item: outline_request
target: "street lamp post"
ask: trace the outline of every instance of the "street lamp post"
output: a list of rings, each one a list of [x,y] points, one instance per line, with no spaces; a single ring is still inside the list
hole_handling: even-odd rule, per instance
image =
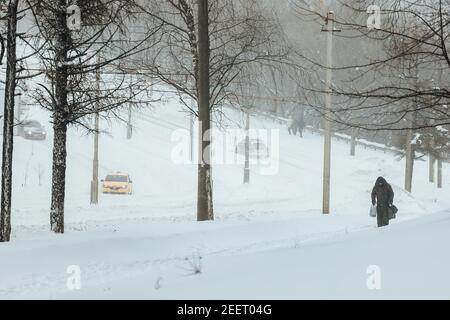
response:
[[[324,122],[324,153],[323,186],[323,214],[330,214],[330,182],[331,160],[331,116],[332,96],[331,98],[332,90],[332,71],[333,63],[332,59],[333,53],[333,36],[334,32],[338,32],[340,30],[335,29],[334,22],[334,13],[331,11],[327,12],[326,24],[322,30],[322,32],[327,32],[327,55],[326,88]]]
[[[133,129],[132,124],[132,102],[131,99],[128,104],[128,115],[126,135],[127,140],[130,140],[132,137],[132,133]],[[133,97],[133,88],[132,90],[133,82],[133,78],[131,74],[130,76],[130,87],[129,89],[130,99]]]
[[[249,184],[250,182],[250,159],[249,161],[250,153],[249,149],[250,147],[249,131],[250,129],[250,114],[249,109],[245,110],[246,122],[245,133],[246,131],[245,142],[245,156],[244,177],[244,184]]]
[[[98,157],[99,135],[99,107],[100,101],[99,103],[100,93],[100,83],[101,77],[99,68],[97,68],[96,73],[96,82],[97,100],[95,103],[96,112],[95,113],[95,118],[94,141],[94,145],[93,168],[93,174],[91,183],[90,204],[98,204],[98,193],[99,185],[98,181],[99,161]],[[97,64],[100,65],[100,53],[97,53]]]
[[[439,157],[437,161],[437,187],[440,189],[442,189],[443,185],[442,176],[442,157]]]

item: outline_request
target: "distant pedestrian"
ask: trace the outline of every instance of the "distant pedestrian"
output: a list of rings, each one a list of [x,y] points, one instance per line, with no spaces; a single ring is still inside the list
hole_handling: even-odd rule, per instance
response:
[[[300,137],[303,137],[303,133],[305,126],[305,124],[303,114],[301,114],[301,115],[297,120],[297,128],[300,134]]]
[[[288,131],[290,135],[296,135],[297,133],[297,125],[295,120],[291,115],[287,123],[288,127]]]
[[[297,131],[300,135],[300,137],[303,137],[303,131],[305,127],[304,114],[304,109],[300,110],[296,109],[292,111],[290,115],[287,123],[288,127],[288,131],[290,135],[297,135]]]
[[[375,184],[373,188],[371,195],[372,201],[372,205],[376,205],[377,213],[377,221],[378,227],[381,227],[389,225],[389,207],[393,206],[394,194],[393,190],[391,186],[383,177],[378,177]]]

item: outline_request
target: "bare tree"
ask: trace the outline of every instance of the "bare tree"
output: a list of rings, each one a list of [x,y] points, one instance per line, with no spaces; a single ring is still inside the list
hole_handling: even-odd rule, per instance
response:
[[[199,221],[214,220],[213,205],[211,166],[211,156],[209,148],[211,141],[210,131],[211,125],[210,92],[210,79],[209,81],[210,57],[209,22],[209,11],[208,0],[198,0],[198,113],[201,144],[200,149],[201,158],[198,165],[198,183],[197,206],[197,218]]]
[[[341,14],[336,17],[337,24],[343,31],[342,40],[351,51],[357,45],[364,46],[370,43],[375,47],[370,59],[339,64],[333,70],[341,80],[334,83],[333,92],[336,97],[347,99],[345,104],[341,104],[333,110],[333,120],[338,123],[367,130],[393,130],[402,131],[411,127],[411,121],[406,121],[413,112],[418,115],[413,127],[417,129],[450,124],[450,114],[448,108],[450,92],[445,85],[450,64],[448,45],[450,18],[449,12],[450,0],[437,0],[405,1],[399,0],[378,2],[381,9],[380,16],[381,25],[373,30],[369,28],[367,11],[374,1],[360,0],[351,1],[339,1],[338,9]],[[300,14],[322,17],[323,13],[312,7],[308,0],[297,0],[297,9]],[[417,61],[418,81],[423,85],[415,86],[408,78],[404,66],[407,61]],[[312,57],[303,56],[308,62],[324,69],[324,65]],[[349,121],[342,115],[349,112],[362,115]],[[436,80],[437,74],[444,70],[443,81],[439,85]],[[366,86],[361,86],[360,83],[367,83],[370,79],[377,79]],[[358,69],[357,75],[348,73]]]
[[[11,228],[11,204],[12,182],[13,141],[14,118],[15,98],[15,94],[17,79],[16,75],[17,69],[16,45],[17,31],[17,16],[19,0],[10,0],[8,4],[8,12],[6,17],[7,21],[7,37],[6,41],[7,53],[7,60],[5,90],[4,111],[3,140],[2,159],[1,205],[0,212],[0,242],[5,242],[10,240]],[[4,51],[3,39],[0,39],[2,46],[0,61],[2,60]]]
[[[37,0],[34,4],[36,21],[40,29],[40,35],[46,45],[41,52],[41,60],[46,72],[47,83],[43,82],[39,83],[40,89],[36,91],[35,98],[40,105],[52,112],[52,118],[54,135],[53,148],[52,191],[50,217],[51,230],[57,233],[64,233],[64,218],[67,131],[70,125],[79,124],[89,130],[94,130],[86,123],[87,117],[96,113],[112,111],[127,103],[146,89],[129,90],[133,85],[128,82],[126,73],[119,67],[120,61],[145,49],[142,45],[159,29],[157,25],[148,31],[144,39],[137,41],[128,41],[128,45],[123,45],[127,38],[126,27],[134,15],[136,7],[134,1],[116,0],[76,1],[83,14],[83,24],[80,30],[71,30],[68,25],[66,0]],[[99,69],[109,75],[108,80],[103,82],[100,94],[97,87],[92,85],[96,80],[95,74]],[[102,59],[97,61],[96,56],[102,53]],[[137,79],[136,83],[141,83],[142,79]],[[109,56],[103,53],[108,50]]]
[[[265,61],[280,61],[285,55],[286,49],[282,43],[283,34],[275,18],[269,17],[260,3],[254,0],[248,1],[238,0],[210,1],[206,4],[193,0],[166,0],[164,1],[151,1],[141,7],[152,17],[163,23],[164,27],[158,35],[161,45],[155,49],[156,53],[149,59],[144,59],[140,70],[176,90],[183,105],[200,120],[202,134],[207,135],[210,127],[212,113],[225,104],[238,101],[233,85],[246,64],[256,64]],[[198,220],[213,219],[212,186],[211,167],[206,158],[199,162],[198,189],[199,200],[198,205]],[[208,10],[208,36],[202,35],[202,39],[210,44],[202,54],[209,57],[208,68],[209,74],[201,73],[204,78],[200,81],[200,25],[200,10]],[[209,77],[209,108],[206,108],[206,88],[200,93],[200,82],[206,79],[203,86]],[[210,143],[207,136],[199,145],[201,154]],[[199,106],[198,112],[190,103],[193,99]],[[201,46],[208,46],[205,42]],[[194,9],[197,2],[197,11]]]

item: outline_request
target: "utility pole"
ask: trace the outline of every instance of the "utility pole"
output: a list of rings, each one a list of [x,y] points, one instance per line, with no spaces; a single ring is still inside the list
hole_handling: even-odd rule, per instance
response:
[[[429,156],[429,181],[430,183],[434,183],[435,181],[435,168],[436,160],[434,156],[430,153]]]
[[[406,160],[405,171],[405,190],[412,193],[412,186],[413,172],[415,157],[415,147],[412,141],[414,134],[413,129],[415,124],[416,118],[416,110],[413,110],[406,115],[409,117],[408,122],[409,127],[407,131],[405,156]],[[419,89],[419,76],[418,61],[416,61],[413,66],[414,74],[415,88],[417,92]],[[417,108],[417,99],[415,102],[414,108]]]
[[[434,136],[435,128],[430,129],[430,142],[428,147],[429,171],[429,182],[434,184],[435,180],[436,158],[435,153],[435,140]],[[430,122],[431,125],[434,125],[435,123],[433,119],[431,119]],[[432,98],[429,99],[430,105],[434,104],[433,103]]]
[[[429,156],[429,181],[430,183],[434,183],[435,181],[435,174],[436,158],[433,154],[434,146],[434,139],[435,138],[431,137],[430,147]]]
[[[442,176],[442,163],[443,155],[440,151],[437,156],[434,159],[436,163],[437,161],[437,188],[441,189],[443,187]],[[442,88],[443,84],[442,83],[443,72],[443,68],[440,68],[438,75],[438,84],[439,88]]]
[[[20,92],[19,94],[15,94],[18,98],[15,104],[17,108],[17,112],[14,114],[17,114],[16,119],[15,127],[17,127],[16,131],[16,135],[21,136],[22,136],[24,132],[22,122],[22,114],[24,111],[22,107],[22,103],[21,98],[22,94]]]
[[[129,102],[128,115],[127,128],[127,132],[126,137],[129,141],[132,137],[132,102],[131,99]],[[132,75],[130,75],[130,89],[129,87],[130,93],[130,99],[133,96],[132,87]]]
[[[250,141],[249,137],[250,121],[250,114],[248,109],[245,111],[246,115],[246,129],[245,148],[245,157],[244,176],[244,184],[249,184],[250,182],[250,175],[249,156],[249,149]]]
[[[406,160],[405,173],[405,190],[411,193],[412,189],[413,166],[414,162],[414,153],[412,141],[413,137],[413,131],[411,127],[407,132],[406,143],[406,152],[405,156]],[[410,116],[410,120],[409,122],[411,126],[413,123],[413,116],[410,112],[409,118]]]
[[[351,156],[355,156],[356,154],[356,133],[357,129],[356,128],[352,128],[351,133],[351,143],[350,154]]]
[[[126,137],[129,141],[132,137],[132,127],[131,122],[132,116],[132,112],[131,101],[130,104],[128,111],[127,131],[127,133]]]
[[[277,81],[274,70],[272,68],[271,70],[271,74],[275,89],[275,95],[278,95],[278,88]],[[274,110],[276,115],[279,115],[279,106],[278,99],[274,99]]]
[[[440,190],[443,186],[442,181],[442,159],[440,156],[437,161],[437,186]]]
[[[412,193],[412,184],[414,167],[415,157],[415,143],[413,143],[414,134],[413,129],[415,125],[417,115],[417,111],[413,111],[409,113],[409,124],[410,128],[407,130],[405,158],[406,158],[405,175],[405,190]]]
[[[99,136],[99,113],[100,105],[99,107],[100,101],[100,82],[101,78],[99,66],[96,71],[96,91],[97,97],[95,105],[96,110],[95,114],[94,145],[93,168],[93,174],[91,184],[91,191],[90,204],[98,204],[98,190],[99,186],[98,179],[98,172],[99,162],[98,158]],[[100,66],[100,53],[97,53],[97,65]]]
[[[324,121],[324,154],[323,177],[323,214],[330,214],[330,183],[331,161],[331,113],[332,99],[331,95],[332,93],[332,69],[333,63],[332,59],[333,53],[333,33],[340,31],[335,29],[334,24],[334,13],[330,10],[327,14],[326,23],[322,31],[327,33],[327,59],[326,82],[326,89]]]

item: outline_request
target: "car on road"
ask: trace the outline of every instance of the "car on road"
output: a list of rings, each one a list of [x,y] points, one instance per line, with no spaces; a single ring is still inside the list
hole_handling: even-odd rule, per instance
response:
[[[112,174],[108,174],[104,180],[101,180],[102,184],[102,193],[119,194],[126,194],[131,195],[133,192],[133,183],[128,173],[117,172]]]
[[[253,159],[268,158],[269,156],[269,149],[265,142],[260,139],[249,139],[249,157]],[[246,139],[241,140],[236,147],[235,152],[236,154],[245,155],[246,143]]]
[[[21,134],[25,139],[34,140],[45,140],[47,134],[45,129],[38,121],[34,120],[25,120],[20,126]]]

